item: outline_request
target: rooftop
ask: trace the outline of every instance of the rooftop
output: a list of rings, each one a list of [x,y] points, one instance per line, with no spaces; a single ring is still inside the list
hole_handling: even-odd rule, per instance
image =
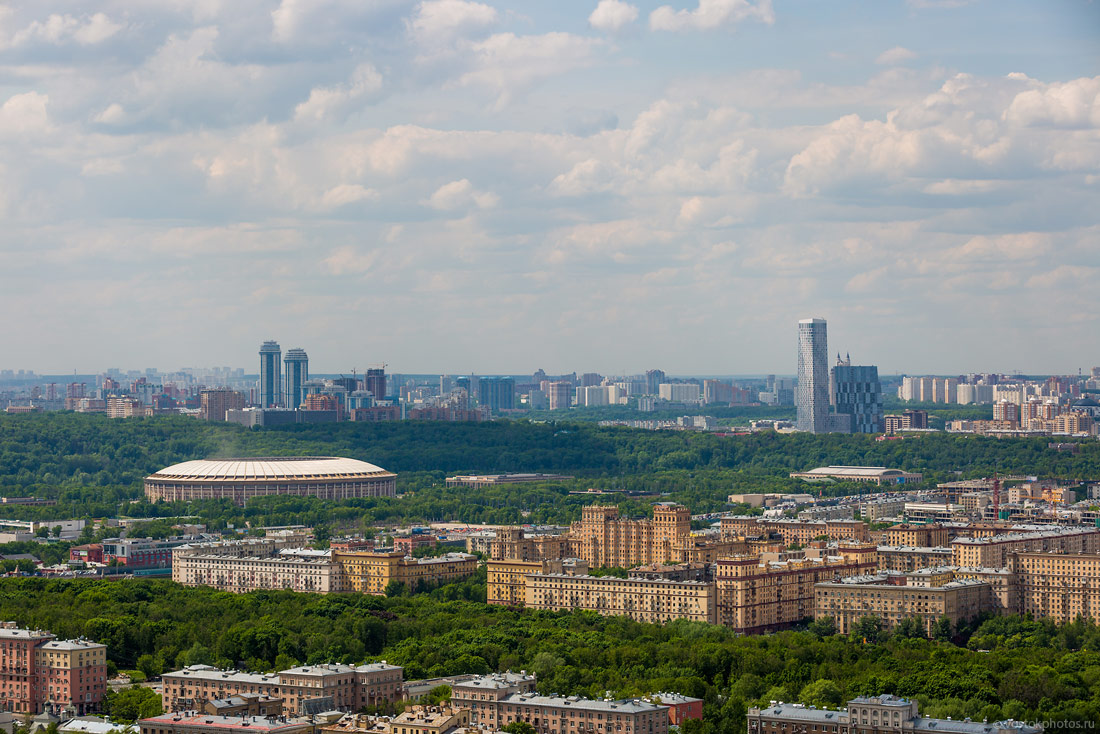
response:
[[[536,679],[535,676],[523,673],[506,672],[477,677],[471,680],[459,683],[454,687],[487,689],[490,690],[506,688],[521,683],[527,682],[534,683]]]
[[[220,481],[235,480],[292,480],[354,477],[364,475],[390,474],[378,466],[354,459],[335,457],[261,457],[257,458],[211,459],[189,461],[167,467],[153,474],[149,479],[166,480]]]
[[[188,726],[223,730],[275,732],[295,732],[305,729],[312,730],[314,725],[304,719],[278,719],[255,716],[250,717],[234,716],[230,717],[192,713],[170,713],[138,721],[139,726],[143,728],[147,726]]]
[[[594,711],[610,711],[628,713],[639,713],[663,710],[667,711],[668,707],[650,703],[641,699],[626,699],[614,700],[588,699],[577,696],[562,697],[552,696],[545,696],[533,693],[515,693],[502,698],[504,702],[534,706],[565,707]]]
[[[852,476],[864,476],[871,477],[894,476],[905,474],[904,470],[881,467],[853,466],[828,466],[826,467],[820,467],[804,472],[794,472],[797,474],[817,474],[821,475],[838,474],[842,474]]]

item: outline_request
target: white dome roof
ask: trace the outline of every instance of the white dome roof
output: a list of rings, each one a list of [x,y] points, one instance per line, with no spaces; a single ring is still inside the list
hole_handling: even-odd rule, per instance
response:
[[[155,473],[151,478],[162,479],[178,479],[216,481],[230,481],[341,478],[365,475],[391,474],[378,466],[354,459],[335,457],[259,457],[253,458],[210,459],[189,461],[170,466]]]

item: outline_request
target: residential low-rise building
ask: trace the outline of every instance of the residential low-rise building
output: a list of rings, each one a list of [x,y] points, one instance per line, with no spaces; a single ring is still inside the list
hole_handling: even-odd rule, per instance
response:
[[[314,734],[317,725],[308,719],[295,719],[260,717],[222,716],[193,712],[164,714],[155,717],[139,720],[137,723],[140,734],[244,734],[248,733],[269,734]]]
[[[167,711],[174,712],[200,710],[209,702],[239,696],[259,696],[282,701],[283,710],[292,716],[313,712],[312,700],[323,703],[327,710],[355,711],[361,708],[399,700],[403,683],[403,668],[383,662],[353,666],[337,664],[324,664],[300,666],[273,674],[255,673],[219,669],[206,665],[196,665],[162,675],[162,706]]]
[[[506,673],[486,676],[455,684],[452,689],[452,706],[469,709],[471,724],[499,730],[516,721],[526,722],[539,734],[669,734],[669,707],[637,699],[609,700],[593,700],[575,696],[563,697],[537,695],[534,675]]]
[[[317,734],[488,734],[490,733],[471,726],[469,721],[470,715],[469,710],[444,706],[427,706],[413,705],[397,716],[377,716],[362,714],[349,714],[337,721],[319,727]]]
[[[106,646],[84,639],[58,640],[49,632],[19,628],[12,622],[0,623],[0,710],[32,715],[42,712],[47,704],[59,707],[71,707],[78,715],[98,711],[106,691]]]
[[[279,541],[260,539],[255,542],[215,543],[182,546],[173,551],[172,577],[175,582],[191,586],[210,586],[221,590],[242,593],[258,589],[282,589],[313,593],[356,592],[382,595],[391,583],[401,583],[413,590],[427,585],[432,586],[461,579],[473,574],[478,566],[476,556],[464,553],[448,553],[435,557],[413,558],[400,551],[367,551],[321,550],[282,547]]]
[[[889,734],[904,732],[937,732],[943,734],[1041,734],[1043,728],[1012,720],[996,722],[972,722],[968,720],[934,719],[920,716],[917,701],[885,694],[877,696],[862,697],[849,700],[845,709],[820,708],[796,703],[773,702],[765,707],[750,707],[747,712],[747,734],[794,734],[798,732],[818,734]]]

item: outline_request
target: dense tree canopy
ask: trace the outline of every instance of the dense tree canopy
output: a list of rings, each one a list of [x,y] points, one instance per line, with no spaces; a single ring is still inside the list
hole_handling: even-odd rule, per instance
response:
[[[6,507],[8,516],[36,519],[114,516],[152,517],[197,514],[213,526],[297,522],[332,522],[341,527],[411,520],[462,520],[470,522],[566,522],[577,517],[581,506],[603,498],[568,493],[590,487],[633,491],[685,502],[695,513],[725,510],[728,493],[750,491],[805,491],[808,485],[788,477],[789,472],[830,464],[881,465],[923,472],[930,481],[991,474],[995,470],[1071,478],[1100,477],[1100,444],[1085,441],[1077,453],[1053,451],[1045,439],[1007,439],[939,434],[915,436],[898,441],[875,441],[873,436],[757,433],[738,437],[694,432],[653,432],[570,422],[499,421],[473,424],[426,422],[311,424],[249,430],[233,424],[209,423],[182,416],[118,420],[93,415],[52,413],[0,416],[0,494],[37,496],[57,500],[55,507]],[[400,497],[333,503],[304,498],[259,498],[243,511],[224,501],[151,505],[140,499],[142,477],[165,466],[197,457],[263,455],[341,455],[366,460],[397,472]],[[445,475],[464,472],[540,471],[572,474],[576,481],[467,491],[443,487]],[[623,510],[635,515],[648,511],[653,499],[622,502]],[[869,489],[839,484],[812,487],[829,495]],[[150,525],[149,530],[164,533],[164,526]]]
[[[406,678],[525,669],[536,672],[542,693],[631,696],[668,690],[703,698],[706,734],[742,734],[746,706],[771,699],[833,705],[856,695],[891,693],[920,698],[928,715],[995,719],[1100,721],[1100,628],[1080,622],[1062,627],[1015,617],[993,618],[947,642],[876,633],[877,642],[833,634],[829,625],[756,637],[738,636],[726,628],[681,620],[658,626],[587,612],[559,613],[520,611],[484,604],[484,572],[477,578],[415,596],[318,595],[266,590],[239,595],[159,581],[117,581],[12,579],[0,580],[0,617],[67,636],[86,635],[109,646],[109,660],[120,669],[140,668],[150,674],[197,662],[267,671],[301,662],[386,660],[406,667]],[[149,704],[130,695],[116,702],[128,711]]]

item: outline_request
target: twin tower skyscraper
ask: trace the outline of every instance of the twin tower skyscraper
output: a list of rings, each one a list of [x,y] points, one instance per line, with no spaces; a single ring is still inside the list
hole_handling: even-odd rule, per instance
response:
[[[260,361],[260,372],[259,389],[260,405],[265,408],[280,407],[295,409],[299,407],[302,397],[302,386],[308,379],[308,355],[302,348],[289,349],[283,361],[280,345],[274,341],[265,341],[259,351]],[[281,369],[285,363],[285,380]]]

